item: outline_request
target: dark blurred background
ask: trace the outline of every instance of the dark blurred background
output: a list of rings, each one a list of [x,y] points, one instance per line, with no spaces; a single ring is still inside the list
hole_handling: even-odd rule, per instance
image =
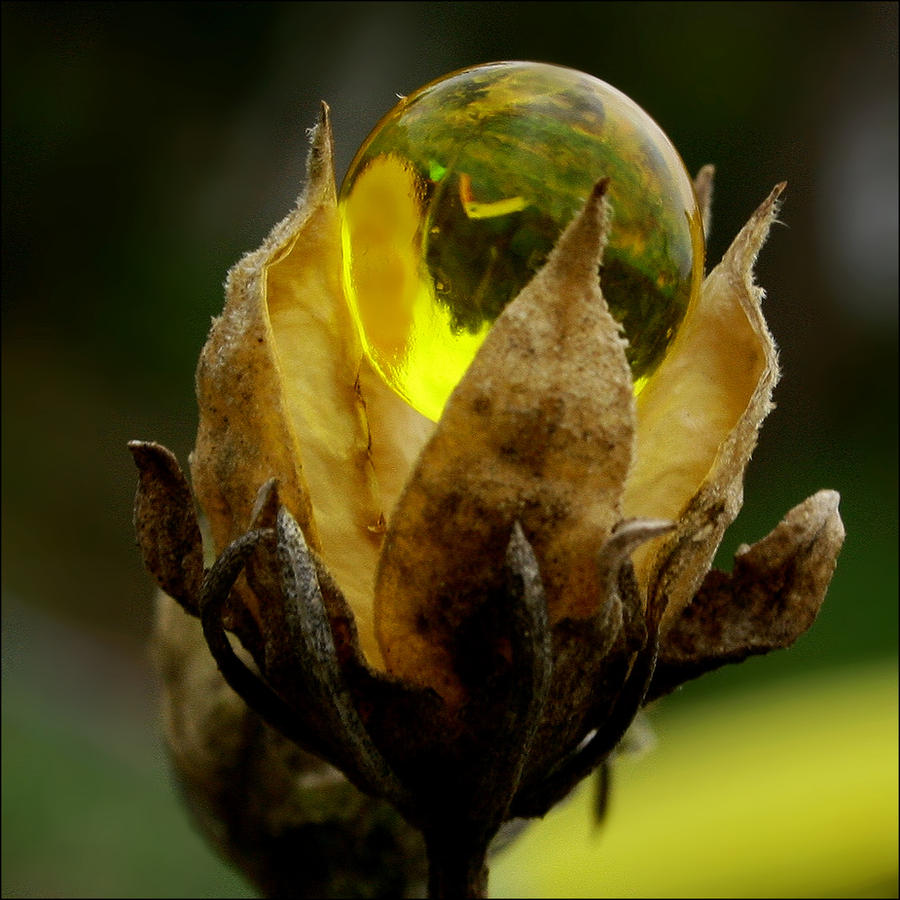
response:
[[[825,761],[849,831],[851,813],[888,840],[875,859],[850,860],[834,895],[896,896],[896,823],[898,158],[897,3],[366,3],[2,4],[3,241],[2,280],[3,895],[8,896],[247,895],[247,888],[193,836],[169,785],[154,720],[154,686],[144,650],[152,619],[152,589],[133,543],[131,509],[136,477],[125,443],[133,438],[158,440],[185,461],[197,427],[192,373],[211,318],[221,310],[224,272],[289,210],[302,185],[307,137],[322,98],[332,106],[339,179],[374,123],[404,94],[452,69],[496,59],[534,59],[580,68],[626,91],[664,127],[692,172],[709,161],[718,167],[709,262],[716,263],[732,238],[777,181],[788,180],[785,207],[756,268],[785,374],[746,480],[746,506],[723,546],[723,566],[739,542],[759,539],[794,505],[822,486],[840,490],[848,537],[826,606],[813,630],[793,650],[705,679],[660,706],[656,755],[665,761],[667,721],[700,755],[715,712],[777,696],[829,697],[825,685],[840,685],[872,729],[863,740],[822,709],[823,733],[803,752]],[[494,890],[593,894],[595,882],[566,883],[551,860],[528,881],[527,862],[510,863]],[[820,858],[812,855],[794,895],[824,895]],[[756,734],[761,747],[782,734],[763,709]],[[697,880],[685,882],[687,895],[702,896],[702,848],[697,847]],[[881,806],[860,809],[860,776]],[[739,777],[749,797],[763,788],[748,773]],[[678,728],[700,710],[710,714],[690,731]],[[659,892],[676,894],[676,882],[660,873]],[[786,880],[770,889],[792,896]]]

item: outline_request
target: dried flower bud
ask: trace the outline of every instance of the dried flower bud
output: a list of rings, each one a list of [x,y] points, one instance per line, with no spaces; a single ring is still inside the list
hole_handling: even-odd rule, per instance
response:
[[[533,278],[495,317],[435,423],[408,404],[383,372],[386,351],[345,298],[342,234],[326,106],[312,136],[308,183],[296,209],[228,275],[226,310],[214,323],[196,374],[201,423],[191,464],[194,492],[209,521],[217,561],[204,574],[199,532],[186,480],[169,452],[152,443],[131,445],[141,472],[136,522],[147,565],[162,587],[202,622],[205,639],[226,681],[267,724],[347,777],[342,789],[384,799],[425,836],[432,896],[481,895],[486,885],[485,852],[504,822],[543,814],[612,753],[643,704],[709,669],[792,643],[813,621],[827,589],[843,537],[835,492],[822,491],[795,508],[767,538],[739,552],[732,575],[708,570],[722,536],[741,506],[743,474],[778,376],[775,350],[761,314],[762,291],[752,281],[752,265],[777,211],[782,184],[775,188],[695,294],[659,360],[639,378],[597,275],[611,232],[608,179],[600,179]],[[459,199],[471,220],[523,210],[522,197],[479,202],[468,172],[460,173]],[[204,784],[188,775],[202,751],[183,739],[184,722],[172,739],[181,772],[201,794]],[[696,206],[708,224],[712,170],[707,166],[695,182]],[[257,746],[254,780],[285,767],[269,747]],[[169,665],[167,682],[173,695],[188,691],[189,668]],[[241,845],[232,835],[229,851],[271,889]],[[403,821],[389,825],[394,847],[415,847]],[[412,174],[385,164],[402,196]],[[372,806],[365,813],[343,827],[367,835]],[[169,708],[191,717],[191,702],[173,700]],[[369,265],[367,285],[384,286]],[[409,886],[419,865],[412,849]],[[412,271],[401,252],[397,272]],[[225,629],[244,646],[237,652]]]

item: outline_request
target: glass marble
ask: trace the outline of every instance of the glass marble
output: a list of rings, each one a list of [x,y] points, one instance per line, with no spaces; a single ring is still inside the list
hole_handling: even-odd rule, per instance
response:
[[[366,354],[388,384],[420,412],[436,421],[494,321],[544,263],[550,250],[600,178],[609,176],[608,197],[613,213],[610,237],[598,278],[611,312],[622,324],[629,342],[627,353],[637,392],[662,360],[702,280],[704,247],[701,218],[690,178],[675,148],[651,117],[621,92],[591,75],[549,64],[506,62],[479,66],[447,75],[404,98],[381,120],[353,159],[340,191],[344,290]]]

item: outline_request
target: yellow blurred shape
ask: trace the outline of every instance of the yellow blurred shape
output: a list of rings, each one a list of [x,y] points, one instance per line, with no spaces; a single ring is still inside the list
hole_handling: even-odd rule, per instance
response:
[[[677,713],[678,698],[663,700],[655,715],[658,743],[647,756],[621,759],[615,769],[609,819],[600,829],[591,826],[591,786],[582,785],[572,800],[535,825],[492,866],[491,897],[730,897],[897,896],[898,798],[897,666],[885,663],[806,678],[709,701]]]

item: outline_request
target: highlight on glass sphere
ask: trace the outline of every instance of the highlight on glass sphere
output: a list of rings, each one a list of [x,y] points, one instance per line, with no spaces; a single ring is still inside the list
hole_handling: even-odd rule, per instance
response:
[[[690,178],[675,148],[651,117],[621,92],[593,76],[565,67],[531,62],[504,62],[476,66],[438,79],[405,98],[380,121],[353,159],[340,191],[344,289],[367,356],[389,385],[419,411],[435,422],[495,320],[544,263],[557,239],[603,176],[610,179],[607,195],[614,216],[598,279],[612,314],[622,323],[629,345],[626,352],[638,392],[663,358],[702,279],[704,249],[701,218]]]

